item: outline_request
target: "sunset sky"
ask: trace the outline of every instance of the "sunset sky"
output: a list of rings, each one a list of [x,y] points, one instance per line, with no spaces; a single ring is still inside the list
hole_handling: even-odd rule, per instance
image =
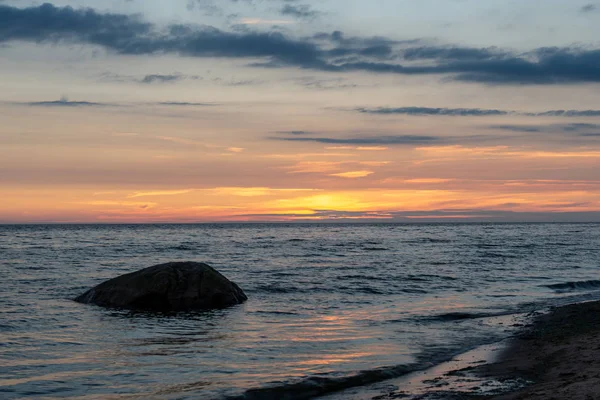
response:
[[[0,0],[0,223],[79,222],[344,221],[600,221],[600,3],[574,0],[113,0],[52,1]]]

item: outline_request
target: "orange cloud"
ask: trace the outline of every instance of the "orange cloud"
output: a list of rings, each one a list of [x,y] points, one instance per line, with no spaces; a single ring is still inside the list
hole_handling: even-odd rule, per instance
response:
[[[360,161],[359,164],[368,166],[377,167],[386,165],[391,163],[388,161]]]
[[[384,151],[389,149],[388,147],[376,146],[364,146],[360,147],[356,147],[356,150],[363,151]]]
[[[437,184],[450,182],[455,180],[452,179],[434,178],[417,178],[415,179],[408,179],[403,181],[404,183],[411,184]]]
[[[352,171],[340,173],[332,174],[328,174],[331,176],[339,177],[344,178],[359,178],[366,177],[373,174],[375,172],[366,170],[362,170],[360,171]]]
[[[290,170],[290,173],[325,173],[338,170],[345,162],[323,161],[301,161],[290,167],[285,167]]]
[[[140,192],[136,192],[126,197],[131,198],[143,197],[154,196],[170,196],[189,193],[195,190],[196,189],[185,189],[181,190],[176,190],[156,191]]]
[[[479,147],[466,147],[458,145],[452,146],[444,146],[420,147],[415,150],[434,155],[449,155],[486,156],[511,157],[536,158],[596,158],[600,157],[600,151],[589,150],[584,148],[578,151],[573,150],[567,151],[543,151],[531,150],[523,148],[511,148],[507,146]]]
[[[217,195],[228,195],[244,197],[249,197],[266,196],[280,194],[285,193],[309,192],[318,191],[315,189],[276,189],[265,187],[219,187],[221,188],[208,189],[204,189],[207,191]]]

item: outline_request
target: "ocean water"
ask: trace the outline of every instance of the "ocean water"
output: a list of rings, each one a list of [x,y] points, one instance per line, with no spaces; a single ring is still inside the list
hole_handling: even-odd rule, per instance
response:
[[[58,225],[0,226],[0,398],[56,398],[257,399],[310,398],[337,390],[391,378],[434,364],[476,346],[505,338],[517,329],[497,316],[525,313],[551,305],[600,298],[600,224],[306,224],[226,224],[218,225]],[[245,304],[224,310],[166,315],[128,312],[75,303],[71,299],[101,281],[154,264],[185,260],[207,262],[241,286],[250,299]]]

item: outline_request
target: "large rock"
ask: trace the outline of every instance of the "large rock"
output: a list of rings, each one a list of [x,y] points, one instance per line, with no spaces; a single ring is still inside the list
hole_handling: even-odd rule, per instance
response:
[[[77,302],[94,304],[105,307],[155,311],[178,311],[201,310],[223,308],[245,302],[247,298],[241,288],[226,278],[207,264],[194,262],[171,262],[150,267],[131,273],[120,276],[104,282],[75,298]]]

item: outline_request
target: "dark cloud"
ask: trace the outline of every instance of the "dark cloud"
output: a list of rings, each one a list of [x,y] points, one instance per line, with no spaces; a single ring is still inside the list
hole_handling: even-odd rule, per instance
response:
[[[319,16],[320,14],[318,11],[314,10],[308,5],[302,5],[286,4],[280,9],[280,13],[283,15],[291,16],[302,19],[313,19]]]
[[[580,8],[580,12],[585,13],[587,13],[592,12],[597,10],[597,6],[594,4],[588,4]]]
[[[328,34],[319,34],[310,38],[294,39],[276,31],[266,32],[248,31],[228,32],[209,26],[174,24],[162,27],[144,21],[138,16],[99,12],[87,8],[56,7],[47,3],[37,7],[17,8],[0,4],[0,42],[27,41],[38,43],[83,43],[96,45],[117,53],[131,55],[163,54],[168,53],[194,57],[259,58],[263,60],[249,64],[256,67],[271,68],[296,68],[336,72],[360,71],[364,72],[411,75],[445,75],[454,80],[487,84],[564,84],[600,82],[600,50],[580,47],[562,48],[541,48],[525,53],[518,53],[492,48],[477,48],[428,46],[418,41],[401,42],[379,37],[362,38],[348,37],[338,31]],[[288,1],[288,6],[301,7]]]
[[[600,116],[600,110],[553,110],[537,113],[526,113],[523,115],[530,116],[550,116],[573,117],[596,117]]]
[[[563,131],[567,132],[578,131],[594,129],[600,129],[600,124],[588,123],[572,123],[568,124],[556,125],[554,126],[558,126],[563,129]]]
[[[62,97],[61,99],[53,101],[42,101],[36,102],[18,103],[30,106],[51,107],[95,107],[114,106],[114,104],[102,103],[82,101],[69,101],[67,97]]]
[[[48,2],[38,7],[18,8],[7,6],[0,6],[0,41],[19,40],[27,40],[37,42],[55,42],[61,40],[70,40],[76,42],[85,42],[102,45],[108,47],[127,47],[127,43],[134,38],[138,38],[151,32],[153,26],[135,16],[106,13],[99,13],[91,9],[82,9],[76,10],[70,7],[56,7]]]
[[[343,78],[326,78],[306,77],[302,77],[292,80],[298,85],[309,89],[320,90],[328,90],[345,89],[349,89],[358,87],[358,85],[350,82]]]
[[[443,71],[444,67],[450,73],[457,73],[456,79],[461,81],[478,82],[489,84],[548,84],[567,83],[600,82],[600,50],[591,50],[576,48],[542,48],[521,56],[512,56],[508,54],[502,58],[477,61],[451,63],[439,66]]]
[[[126,83],[130,82],[144,84],[153,84],[174,83],[186,80],[192,80],[210,82],[225,86],[244,86],[261,84],[263,81],[255,79],[242,79],[213,77],[204,77],[196,75],[187,75],[179,73],[167,74],[149,74],[142,77],[137,76],[117,74],[117,73],[106,72],[100,75],[100,79],[104,81]]]
[[[70,101],[64,97],[59,100],[51,101],[25,102],[21,103],[11,103],[18,105],[23,105],[35,107],[63,107],[67,108],[90,107],[121,107],[128,106],[125,104],[92,102],[84,101]],[[210,107],[219,105],[219,103],[186,102],[177,102],[173,101],[169,102],[145,103],[150,104],[169,106],[196,107]]]
[[[502,130],[507,130],[515,132],[524,132],[529,133],[536,132],[540,132],[543,130],[542,128],[537,126],[519,125],[493,125],[488,128]]]
[[[539,49],[526,55],[515,55],[508,52],[501,56],[495,55],[491,58],[459,60],[449,59],[442,56],[432,59],[433,63],[418,65],[405,65],[394,63],[371,62],[365,61],[344,63],[328,67],[340,71],[363,71],[412,75],[451,74],[454,80],[487,84],[548,84],[567,83],[600,82],[600,50],[594,50],[554,48],[555,49]]]
[[[275,137],[270,139],[278,140],[302,142],[314,142],[328,144],[368,145],[419,145],[439,143],[443,143],[447,140],[443,137],[435,136],[409,135],[391,135],[389,136],[374,136],[366,137],[344,138],[314,137]]]
[[[185,76],[177,74],[166,75],[158,74],[151,74],[143,77],[139,82],[144,84],[161,83],[170,83],[174,82],[179,81],[186,78]]]
[[[496,48],[484,48],[450,47],[422,46],[420,47],[414,47],[406,49],[402,52],[403,58],[410,61],[438,59],[453,60],[487,60],[497,58],[502,58],[506,55]]]
[[[409,106],[407,107],[377,107],[373,108],[359,107],[351,110],[361,113],[377,115],[401,115],[424,116],[499,116],[511,115],[534,117],[596,117],[600,116],[600,110],[553,110],[534,113],[529,112],[525,113],[512,110],[484,109],[472,108],[437,108]],[[504,129],[527,131],[534,128],[527,126],[503,125]],[[568,124],[575,127],[578,124]]]
[[[293,130],[291,131],[280,131],[276,132],[279,134],[296,135],[307,135],[316,134],[313,132],[298,130]]]
[[[183,55],[201,57],[272,57],[291,65],[299,64],[308,66],[318,62],[320,51],[314,44],[290,39],[279,33],[265,33],[259,32],[237,33],[225,32],[212,27],[175,24],[167,27],[166,31],[142,21],[136,16],[99,13],[91,9],[74,9],[70,7],[56,7],[47,3],[41,6],[22,9],[8,6],[0,6],[0,41],[22,40],[45,43],[67,42],[95,44],[119,53],[134,55],[161,53],[177,53]]]
[[[591,133],[588,131],[595,131],[600,130],[600,124],[588,123],[570,123],[568,124],[554,124],[532,125],[494,125],[488,126],[488,128],[502,130],[506,130],[516,132],[532,133],[536,132],[551,133],[556,133],[573,135],[588,137],[597,135],[595,133]]]
[[[420,115],[455,116],[494,116],[507,115],[511,113],[507,111],[491,109],[451,108],[440,108],[418,107],[408,107],[392,108],[380,107],[378,108],[357,108],[353,110],[361,113],[385,115],[393,114],[416,115]]]
[[[421,43],[421,39],[407,40],[394,40],[379,36],[365,37],[347,36],[341,31],[337,30],[332,32],[320,32],[313,35],[313,39],[321,41],[327,41],[339,45],[347,47],[356,47],[386,45],[413,45]]]

